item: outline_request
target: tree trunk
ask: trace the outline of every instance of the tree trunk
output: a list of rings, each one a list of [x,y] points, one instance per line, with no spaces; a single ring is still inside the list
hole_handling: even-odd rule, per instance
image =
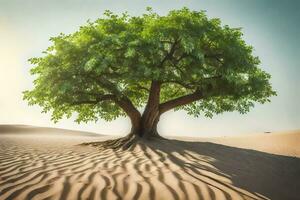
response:
[[[116,149],[121,148],[126,149],[132,146],[136,142],[141,139],[161,138],[157,131],[157,126],[159,119],[161,113],[159,107],[159,103],[160,89],[161,83],[156,81],[152,81],[148,101],[144,111],[142,115],[140,113],[133,105],[129,99],[124,97],[120,100],[116,100],[116,102],[124,111],[129,117],[132,125],[130,134],[125,137],[116,139],[98,142],[85,143],[82,145],[89,145],[96,146],[100,148],[111,148]]]
[[[133,134],[143,138],[146,138],[159,137],[157,130],[157,126],[159,119],[160,115],[159,108],[160,84],[161,85],[159,82],[155,81],[154,80],[151,84],[150,92],[148,101],[144,111],[141,117],[139,118],[134,118],[136,119],[131,118],[132,126],[131,134]]]
[[[147,139],[155,137],[159,137],[159,135],[157,131],[157,125],[159,121],[159,114],[158,110],[156,111],[148,112],[144,112],[142,116],[138,119],[131,119],[131,122],[132,126],[130,134],[133,135],[138,136],[138,137]]]
[[[159,119],[159,114],[158,109],[156,110],[145,110],[145,111],[142,116],[137,117],[139,116],[138,115],[130,117],[132,126],[130,134],[125,137],[109,140],[104,141],[96,142],[83,143],[82,145],[87,145],[96,147],[100,149],[108,149],[106,148],[114,149],[118,149],[122,148],[123,150],[131,148],[134,144],[140,141],[144,142],[151,139],[155,138],[159,138],[161,139],[163,137],[160,137],[157,131],[157,126]]]

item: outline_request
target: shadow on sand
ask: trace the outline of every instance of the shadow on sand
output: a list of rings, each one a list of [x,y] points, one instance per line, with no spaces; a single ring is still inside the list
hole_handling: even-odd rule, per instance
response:
[[[176,165],[181,167],[183,172],[208,185],[216,187],[223,192],[226,199],[235,199],[227,191],[232,190],[240,195],[241,197],[246,198],[276,199],[280,200],[285,199],[300,199],[300,159],[295,157],[282,156],[256,151],[226,146],[218,144],[202,142],[190,142],[174,140],[161,141],[161,145],[153,144],[150,143],[146,146],[160,156],[162,164],[167,158]],[[213,176],[228,177],[232,184],[224,183]],[[210,191],[210,197],[215,200],[215,195]],[[179,174],[173,172],[176,177],[180,178]],[[201,194],[201,188],[198,187],[199,194]],[[184,192],[184,186],[179,188]],[[243,190],[255,195],[249,195]],[[202,173],[209,172],[210,176]],[[147,148],[144,144],[143,149]],[[184,196],[188,197],[187,192]],[[152,157],[146,154],[147,157]],[[207,165],[203,164],[205,161]],[[244,189],[239,190],[238,188]]]

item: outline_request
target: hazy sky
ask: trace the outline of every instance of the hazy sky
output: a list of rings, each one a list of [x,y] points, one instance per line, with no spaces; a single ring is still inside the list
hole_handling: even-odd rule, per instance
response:
[[[42,51],[50,45],[49,38],[57,35],[61,32],[66,33],[71,33],[77,30],[79,26],[85,23],[88,19],[92,20],[102,16],[103,11],[107,9],[118,13],[126,11],[133,15],[141,15],[147,6],[151,6],[158,14],[165,14],[172,9],[179,9],[185,6],[195,10],[206,10],[209,17],[216,17],[221,18],[222,22],[233,27],[243,27],[244,39],[255,48],[255,53],[262,61],[261,67],[272,75],[271,83],[279,96],[271,98],[272,102],[264,105],[257,105],[252,111],[245,115],[241,115],[236,112],[223,114],[207,120],[203,117],[195,118],[188,116],[183,112],[168,112],[162,116],[159,125],[159,131],[165,135],[185,135],[196,136],[218,135],[300,129],[300,60],[300,1],[262,0],[199,0],[195,1],[189,0],[184,1],[176,0],[170,1],[166,0],[148,1],[137,0],[133,1],[122,0],[118,1],[88,0],[0,0],[0,123],[19,124],[28,124],[42,126],[50,126],[91,131],[107,134],[124,134],[130,130],[129,120],[124,118],[108,123],[101,120],[97,123],[92,123],[79,125],[69,120],[63,120],[57,124],[51,123],[49,114],[40,114],[41,109],[36,106],[30,107],[23,101],[21,92],[32,87],[33,78],[29,74],[30,67],[27,58],[40,56]]]

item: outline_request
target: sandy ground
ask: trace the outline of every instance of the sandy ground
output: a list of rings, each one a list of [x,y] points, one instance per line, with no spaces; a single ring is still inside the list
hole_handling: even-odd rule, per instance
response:
[[[152,200],[157,199],[167,200],[172,199],[218,199],[272,199],[285,200],[300,199],[300,132],[258,134],[242,136],[215,138],[185,138],[156,141],[135,144],[131,150],[123,151],[108,150],[101,151],[91,147],[77,145],[83,142],[104,140],[108,137],[85,133],[73,132],[77,137],[71,135],[72,131],[67,131],[56,129],[51,131],[45,128],[6,126],[0,130],[0,199],[88,199],[148,199]],[[23,127],[28,131],[22,131]]]

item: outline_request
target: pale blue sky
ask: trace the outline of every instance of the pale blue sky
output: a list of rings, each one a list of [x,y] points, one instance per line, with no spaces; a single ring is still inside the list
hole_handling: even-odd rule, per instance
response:
[[[194,1],[190,0],[182,1],[176,0],[144,1],[138,0],[132,1],[68,0],[0,0],[0,123],[12,123],[59,127],[84,130],[107,134],[124,134],[129,131],[130,125],[128,119],[121,119],[108,123],[101,120],[97,124],[93,123],[78,125],[70,120],[63,120],[57,124],[51,123],[49,114],[41,114],[38,106],[30,107],[22,99],[22,91],[31,88],[33,78],[28,73],[30,66],[26,59],[33,57],[40,56],[42,51],[49,45],[49,38],[60,33],[70,33],[76,30],[89,19],[93,20],[101,16],[104,10],[108,9],[118,13],[126,11],[133,15],[141,15],[147,6],[151,6],[158,14],[165,14],[172,9],[179,9],[185,6],[195,10],[206,10],[209,17],[216,17],[221,18],[222,22],[233,27],[243,27],[245,41],[255,47],[255,53],[262,61],[261,67],[272,75],[271,81],[274,88],[278,93],[278,97],[273,97],[271,103],[263,105],[257,105],[252,111],[245,115],[241,115],[235,112],[222,114],[211,119],[189,117],[183,112],[170,112],[163,115],[159,124],[159,131],[165,135],[181,135],[198,136],[219,135],[300,129],[300,78],[300,38],[300,1],[258,0],[202,0]]]

